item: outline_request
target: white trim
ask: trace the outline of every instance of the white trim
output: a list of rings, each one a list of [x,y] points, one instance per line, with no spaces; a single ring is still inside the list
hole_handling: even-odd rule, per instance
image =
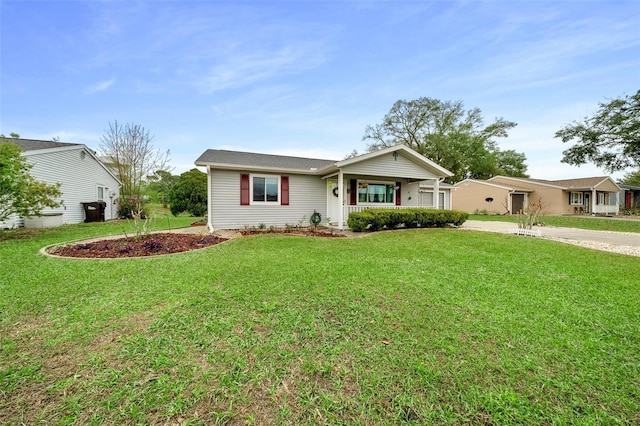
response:
[[[344,229],[345,220],[344,209],[344,175],[342,170],[340,169],[338,173],[338,204],[339,208],[338,227],[340,230]],[[329,208],[327,205],[327,212]]]
[[[212,208],[210,204],[211,202],[211,196],[212,184],[211,179],[212,175],[210,166],[206,167],[207,173],[207,226],[210,233],[214,232],[212,221]]]
[[[584,193],[581,191],[571,191],[570,193],[569,191],[570,205],[575,206],[583,206],[584,204]],[[574,202],[573,198],[573,194],[578,194],[580,195],[579,200],[581,201],[577,202]]]
[[[281,206],[281,175],[250,174],[249,173],[250,184],[249,191],[250,201],[250,205],[259,205],[261,206],[274,205]],[[266,186],[267,184],[266,179],[277,179],[277,200],[273,201],[254,201],[254,178],[265,178],[265,200],[266,198]]]
[[[390,202],[360,202],[359,197],[360,193],[359,191],[361,182],[365,183],[368,185],[372,184],[377,185],[384,185],[386,190],[386,185],[396,186],[396,182],[394,181],[371,180],[367,179],[357,179],[356,186],[356,206],[374,207],[385,206],[389,206],[396,205],[396,191],[394,188],[393,195],[393,200]],[[385,194],[386,197],[386,191]]]

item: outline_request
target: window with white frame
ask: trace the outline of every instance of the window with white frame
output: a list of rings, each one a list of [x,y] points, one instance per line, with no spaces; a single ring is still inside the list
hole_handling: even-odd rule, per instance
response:
[[[262,176],[252,175],[252,203],[278,203],[279,199],[279,177],[275,176]]]
[[[597,204],[600,205],[604,205],[605,203],[605,194],[603,193],[598,193],[597,196]]]
[[[581,192],[571,192],[570,195],[570,204],[573,205],[582,205],[583,203],[583,193]]]
[[[97,189],[97,200],[100,201],[104,201],[104,199],[105,187],[101,186],[98,186]]]
[[[395,193],[395,183],[377,182],[372,183],[366,182],[358,182],[358,204],[365,203],[377,203],[392,204],[396,201],[394,199]]]

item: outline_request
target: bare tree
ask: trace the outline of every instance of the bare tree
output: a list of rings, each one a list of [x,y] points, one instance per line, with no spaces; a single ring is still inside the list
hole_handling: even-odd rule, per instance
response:
[[[163,152],[155,149],[152,143],[153,138],[145,128],[137,124],[129,124],[121,125],[116,121],[113,123],[109,122],[109,128],[101,138],[100,149],[107,160],[107,164],[115,173],[122,184],[121,193],[122,198],[141,197],[143,179],[157,170],[169,170],[168,164],[170,151]]]

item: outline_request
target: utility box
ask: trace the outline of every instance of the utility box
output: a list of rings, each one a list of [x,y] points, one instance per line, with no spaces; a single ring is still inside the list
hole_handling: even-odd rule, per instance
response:
[[[96,202],[86,202],[80,203],[83,205],[85,213],[85,223],[92,222],[105,222],[105,216],[106,202],[102,201]]]

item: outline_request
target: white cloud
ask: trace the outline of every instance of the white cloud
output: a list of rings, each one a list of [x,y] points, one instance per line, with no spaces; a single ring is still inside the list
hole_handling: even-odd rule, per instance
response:
[[[315,43],[301,43],[297,44],[290,44],[275,50],[265,49],[259,49],[244,55],[232,55],[221,59],[221,63],[210,68],[206,75],[199,80],[198,84],[204,91],[209,93],[231,88],[235,88],[266,80],[276,76],[295,74],[315,67],[322,63],[323,59]]]
[[[100,82],[92,86],[87,89],[87,93],[95,93],[104,91],[108,89],[114,84],[116,80],[115,78],[111,78],[111,79]]]

